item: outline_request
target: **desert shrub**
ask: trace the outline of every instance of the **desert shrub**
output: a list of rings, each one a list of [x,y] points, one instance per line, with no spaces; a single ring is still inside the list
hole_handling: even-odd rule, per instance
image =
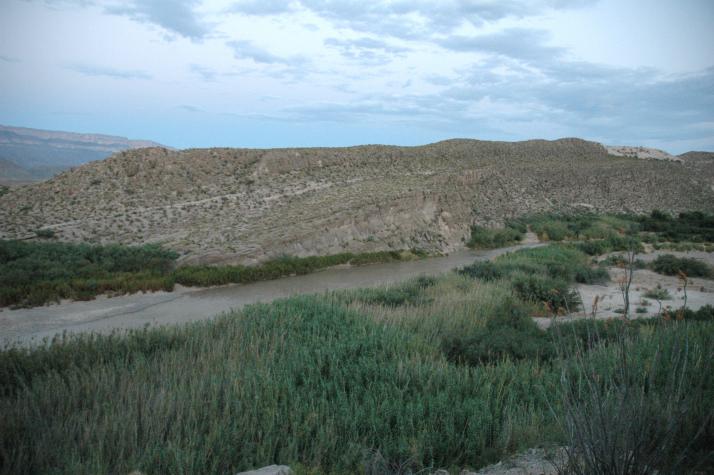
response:
[[[473,248],[495,248],[507,246],[517,242],[521,240],[524,234],[518,229],[509,227],[501,228],[488,228],[475,225],[471,227],[471,236],[466,246]]]
[[[668,214],[661,211],[655,210],[650,215],[638,217],[639,223],[642,230],[648,232],[656,234],[658,240],[676,242],[684,241],[703,242],[714,242],[714,214],[705,213],[697,211],[680,213],[676,218]]]
[[[568,227],[563,223],[556,221],[545,223],[543,223],[538,229],[537,233],[541,240],[561,241],[567,238],[569,234]]]
[[[674,312],[677,316],[681,316],[684,320],[691,321],[699,321],[710,322],[714,321],[714,306],[710,305],[706,305],[695,311],[689,308],[683,308],[678,310]]]
[[[658,256],[659,257],[650,263],[650,268],[657,273],[668,275],[678,275],[681,271],[689,277],[710,277],[712,274],[712,269],[705,263],[696,259],[686,258],[679,258],[670,254]]]
[[[481,261],[459,269],[458,268],[457,273],[473,278],[488,281],[496,280],[502,278],[507,274],[504,271],[503,267],[491,261]]]
[[[485,326],[477,329],[468,334],[453,335],[442,342],[442,349],[449,360],[458,363],[471,365],[494,364],[507,359],[515,360],[532,359],[547,359],[553,356],[554,350],[548,335],[537,327],[524,308],[514,303],[510,303],[498,310],[496,314],[489,318]]]
[[[595,284],[607,282],[610,278],[607,270],[601,267],[588,267],[584,266],[575,270],[574,280],[579,283],[586,284]]]
[[[642,294],[644,297],[656,300],[668,300],[672,299],[672,296],[668,290],[659,286],[654,288],[649,289]]]
[[[381,288],[367,288],[348,293],[346,299],[347,302],[357,301],[374,305],[381,305],[387,307],[396,307],[406,305],[422,305],[431,301],[432,299],[424,295],[424,290],[435,285],[436,281],[435,277],[421,276],[397,285]]]
[[[585,357],[578,349],[564,352],[561,400],[564,415],[558,417],[567,439],[565,460],[557,465],[559,473],[580,474],[604,473],[690,473],[711,463],[711,445],[714,440],[711,403],[707,399],[714,389],[709,376],[714,369],[714,354],[710,343],[712,334],[709,326],[700,342],[692,328],[684,324],[651,333],[644,337],[622,336],[614,345],[594,356]]]
[[[178,254],[155,245],[137,246],[97,246],[56,242],[38,242],[0,241],[0,306],[35,306],[65,298],[86,300],[100,293],[120,293],[143,290],[172,290],[173,281],[168,276]]]
[[[628,265],[628,263],[625,256],[620,254],[615,254],[607,257],[599,262],[600,266],[613,267],[618,267],[622,268]],[[643,269],[647,267],[646,263],[639,259],[634,260],[634,269]]]
[[[512,282],[513,288],[518,296],[528,302],[545,304],[549,310],[555,313],[565,313],[574,311],[578,309],[580,305],[580,299],[577,293],[569,287],[568,283],[564,280],[556,278],[534,275],[521,275],[514,278]]]
[[[55,237],[56,235],[55,231],[51,229],[45,228],[41,229],[37,229],[34,234],[39,238],[46,239],[50,239]]]

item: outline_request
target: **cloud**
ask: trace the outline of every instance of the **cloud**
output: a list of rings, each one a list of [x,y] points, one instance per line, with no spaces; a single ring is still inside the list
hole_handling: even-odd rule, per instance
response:
[[[0,61],[10,63],[20,63],[21,61],[19,58],[1,55],[0,56]]]
[[[563,48],[545,45],[549,35],[547,31],[534,29],[520,28],[511,28],[490,34],[475,36],[453,36],[439,41],[440,46],[453,51],[496,54],[533,63],[534,62],[551,61],[562,56],[566,52]]]
[[[192,113],[205,112],[200,108],[195,106],[189,105],[179,105],[178,108],[188,112]]]
[[[214,82],[218,74],[215,70],[207,67],[192,63],[189,66],[189,71],[201,77],[204,81],[209,82]]]
[[[82,63],[69,63],[62,66],[68,70],[73,71],[86,76],[99,77],[108,77],[118,79],[152,79],[151,75],[145,71],[141,70],[132,70],[118,69],[111,67],[98,65],[94,65]]]
[[[436,2],[432,0],[395,0],[387,2],[365,2],[361,0],[302,0],[293,2],[269,1],[265,12],[272,14],[290,12],[300,7],[338,24],[355,30],[402,38],[429,37],[435,34],[445,34],[464,23],[469,23],[476,26],[510,17],[522,18],[543,13],[549,10],[558,9],[578,8],[595,3],[598,0],[504,0],[500,1],[486,0],[443,0]],[[245,7],[234,10],[257,15],[257,9],[250,10]],[[239,5],[252,5],[255,1],[239,2]]]
[[[248,15],[254,15],[259,16],[280,14],[294,11],[296,7],[296,3],[291,1],[279,0],[241,0],[231,5],[228,9],[229,12],[240,13]]]
[[[205,37],[211,29],[193,9],[199,2],[195,0],[133,0],[120,4],[106,7],[106,12],[112,14],[126,16],[138,22],[154,24],[159,26],[171,33],[176,34],[194,40],[199,40]]]
[[[286,59],[275,55],[249,41],[243,40],[234,40],[226,43],[233,51],[235,57],[241,59],[250,59],[257,63],[270,64],[281,64],[286,62]]]
[[[339,51],[342,56],[354,60],[367,64],[381,64],[389,62],[396,56],[401,56],[412,50],[409,48],[392,45],[384,41],[362,36],[361,38],[351,39],[328,38],[324,40],[324,44]]]

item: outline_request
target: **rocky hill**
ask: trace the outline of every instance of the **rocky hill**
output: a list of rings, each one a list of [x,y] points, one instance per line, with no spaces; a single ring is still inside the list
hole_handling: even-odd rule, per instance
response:
[[[143,140],[132,140],[122,137],[97,134],[85,134],[5,126],[0,125],[0,182],[12,183],[17,181],[24,182],[45,179],[65,169],[92,161],[105,158],[116,152],[128,149],[146,147],[161,146],[154,142]]]
[[[602,145],[577,139],[564,139],[553,141],[499,142],[452,140],[419,147],[402,147],[369,145],[349,148],[251,149],[195,149],[180,151],[154,148],[125,151],[65,172],[48,181],[14,189],[0,198],[0,238],[31,238],[38,228],[52,228],[59,240],[134,243],[161,242],[183,253],[183,262],[216,262],[251,263],[283,254],[298,255],[326,254],[416,247],[447,252],[461,246],[473,223],[497,225],[507,218],[535,211],[580,209],[645,212],[658,208],[673,210],[714,210],[714,162],[699,160],[692,164],[661,160],[643,160],[609,155]]]

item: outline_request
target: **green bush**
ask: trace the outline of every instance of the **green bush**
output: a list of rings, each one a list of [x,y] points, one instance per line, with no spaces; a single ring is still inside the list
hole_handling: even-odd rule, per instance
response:
[[[50,239],[55,237],[56,235],[55,231],[51,229],[43,228],[45,229],[39,229],[35,231],[36,236],[39,238],[46,239]]]
[[[481,279],[487,281],[497,280],[502,278],[507,274],[504,271],[503,267],[491,261],[481,261],[459,269],[458,268],[457,273],[476,279]]]
[[[645,291],[643,294],[644,297],[656,300],[669,300],[673,298],[670,293],[667,289],[658,287]]]
[[[668,275],[678,275],[681,271],[689,277],[708,277],[712,276],[712,269],[705,263],[696,259],[686,258],[679,258],[670,254],[658,256],[655,260],[650,263],[650,268],[657,273]]]
[[[523,233],[518,229],[507,227],[500,229],[488,228],[475,225],[471,227],[471,236],[466,246],[473,248],[495,248],[502,247],[519,242],[523,237]]]
[[[515,277],[512,282],[513,288],[519,297],[528,302],[545,304],[550,312],[557,313],[566,313],[576,311],[580,305],[580,299],[578,295],[574,290],[570,289],[568,284],[565,280],[549,277],[533,275],[524,275]]]
[[[495,364],[507,359],[513,360],[534,359],[548,359],[555,355],[554,348],[549,337],[544,331],[540,330],[523,308],[512,304],[501,309],[487,321],[486,326],[468,334],[456,335],[444,340],[441,347],[449,361],[474,366],[482,364]]]
[[[424,295],[424,290],[435,285],[436,279],[432,277],[422,276],[397,285],[390,286],[385,288],[371,288],[361,289],[348,293],[347,302],[356,301],[374,305],[381,305],[387,307],[395,307],[407,305],[424,305],[432,300]]]

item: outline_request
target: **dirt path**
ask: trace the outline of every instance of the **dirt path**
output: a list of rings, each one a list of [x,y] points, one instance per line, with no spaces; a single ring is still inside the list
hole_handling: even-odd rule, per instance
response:
[[[211,288],[188,288],[177,286],[176,291],[128,295],[110,298],[101,296],[94,300],[85,302],[66,302],[56,305],[26,309],[0,311],[0,344],[39,344],[42,340],[64,332],[74,333],[89,332],[107,333],[120,329],[139,328],[149,325],[177,324],[208,319],[224,312],[258,302],[265,302],[298,294],[320,293],[331,290],[368,287],[398,282],[420,275],[436,275],[471,263],[475,260],[487,260],[507,252],[526,247],[533,247],[540,244],[530,242],[516,246],[494,250],[473,252],[465,249],[444,257],[429,258],[415,261],[378,264],[359,267],[338,267],[311,274],[243,285],[233,285]]]

